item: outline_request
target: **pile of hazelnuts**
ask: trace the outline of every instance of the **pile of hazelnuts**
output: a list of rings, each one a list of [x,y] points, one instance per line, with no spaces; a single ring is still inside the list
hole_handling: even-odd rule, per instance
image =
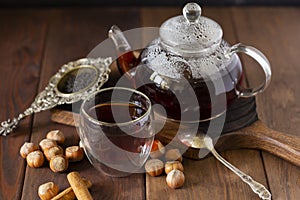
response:
[[[65,172],[68,168],[69,162],[75,162],[80,161],[84,158],[84,153],[82,148],[78,146],[72,146],[68,147],[64,150],[61,146],[65,141],[65,137],[63,133],[59,130],[53,130],[47,133],[46,138],[40,141],[39,145],[31,142],[25,142],[20,149],[20,155],[24,158],[26,158],[27,163],[30,167],[34,168],[38,168],[43,166],[45,160],[44,157],[49,161],[49,165],[51,170],[56,173],[59,172]]]
[[[170,149],[166,151],[165,147],[163,145],[160,141],[156,139],[153,144],[150,155],[151,159],[148,160],[145,165],[145,169],[148,175],[155,177],[162,175],[164,171],[167,174],[166,179],[167,185],[171,188],[176,189],[182,187],[185,181],[185,177],[183,172],[184,170],[182,163],[183,159],[181,154],[179,150],[177,149]],[[163,160],[165,160],[165,164],[164,162]]]

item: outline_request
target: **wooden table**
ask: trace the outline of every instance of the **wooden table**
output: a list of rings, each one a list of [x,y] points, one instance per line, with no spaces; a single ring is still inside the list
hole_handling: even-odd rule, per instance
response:
[[[0,111],[0,117],[1,121],[13,116],[26,109],[34,99],[35,95],[45,87],[49,79],[59,68],[64,63],[86,56],[90,50],[100,42],[107,38],[107,32],[112,24],[117,24],[124,30],[146,26],[159,26],[165,19],[181,13],[181,8],[134,8],[130,7],[120,8],[83,8],[76,7],[68,8],[0,9],[0,92],[1,96]],[[271,84],[265,92],[257,97],[258,110],[260,118],[271,128],[291,134],[300,136],[300,108],[298,104],[300,99],[300,68],[299,63],[300,49],[300,8],[287,7],[205,7],[203,13],[221,23],[224,31],[224,38],[232,44],[239,41],[256,47],[266,54],[272,65],[273,75]],[[165,183],[165,176],[153,178],[143,174],[135,174],[126,178],[112,178],[102,175],[93,168],[86,159],[82,162],[70,164],[68,172],[77,170],[85,177],[91,180],[94,184],[90,191],[95,199],[147,199],[151,200],[174,199],[259,199],[239,178],[213,158],[213,156],[200,161],[184,160],[186,180],[184,187],[177,190],[169,189]],[[68,187],[66,173],[56,174],[50,171],[48,164],[41,168],[35,169],[29,168],[19,154],[19,148],[26,141],[31,141],[37,143],[44,138],[47,132],[52,129],[61,129],[67,136],[66,146],[79,143],[76,128],[50,122],[50,112],[46,111],[27,118],[20,125],[13,135],[0,138],[0,200],[20,199],[27,200],[38,199],[37,190],[39,185],[48,181],[53,181],[59,185],[61,189]],[[300,169],[285,161],[267,153],[256,150],[248,150],[243,149],[221,153],[226,159],[251,176],[268,187],[273,195],[273,199],[300,199]]]

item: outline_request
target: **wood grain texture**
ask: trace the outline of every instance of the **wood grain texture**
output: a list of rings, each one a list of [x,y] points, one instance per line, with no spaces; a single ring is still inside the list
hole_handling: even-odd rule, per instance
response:
[[[186,176],[189,176],[189,172],[192,172],[185,185],[184,188],[175,191],[167,188],[165,181],[165,177],[161,177],[157,180],[147,176],[146,179],[146,198],[150,200],[155,199],[175,199],[179,196],[185,199],[258,199],[248,186],[246,186],[240,181],[236,175],[230,172],[223,166],[212,158],[211,158],[200,161],[184,160],[189,164],[185,164]],[[248,172],[252,169],[253,176],[262,183],[267,186],[267,183],[262,162],[259,151],[242,150],[244,151],[231,151],[224,154],[225,158],[229,160],[242,170]],[[223,27],[224,37],[229,43],[233,44],[237,42],[235,27],[232,21],[232,8],[203,8],[203,12],[202,15],[210,17],[219,23]],[[165,9],[156,9],[148,8],[146,9],[142,9],[142,22],[143,26],[159,26],[166,19],[172,16],[181,14],[181,8]],[[159,184],[155,183],[159,180]]]
[[[270,129],[261,121],[259,120],[247,127],[221,136],[217,142],[216,147],[219,151],[223,151],[227,149],[251,148],[255,149],[264,150],[264,151],[281,158],[295,165],[296,166],[300,167],[300,136],[291,135]]]
[[[300,131],[300,114],[299,100],[300,96],[299,85],[299,76],[300,72],[299,61],[300,25],[298,20],[300,16],[299,8],[290,8],[254,8],[250,9],[244,8],[238,8],[234,9],[234,18],[235,22],[239,28],[237,31],[239,39],[254,45],[265,53],[271,62],[273,74],[270,86],[264,94],[258,96],[257,100],[259,116],[270,128],[291,134],[300,136],[299,129]],[[273,195],[274,199],[299,199],[300,195],[299,181],[300,179],[300,169],[289,163],[273,156],[267,153],[263,153],[263,158],[267,176],[271,191]]]
[[[146,176],[147,184],[146,189],[147,199],[155,200],[170,199],[198,199],[202,200],[209,199],[219,200],[230,199],[259,199],[255,194],[251,192],[249,188],[246,184],[242,183],[240,179],[225,167],[218,162],[215,158],[211,157],[198,161],[188,159],[184,159],[183,164],[185,172],[184,172],[186,180],[184,185],[182,188],[175,190],[168,187],[166,183],[166,175],[162,175],[158,177],[154,177]],[[252,170],[263,168],[261,160],[256,159],[257,155],[257,151],[245,150],[240,150],[240,155],[233,151],[229,151],[221,154],[230,162],[246,173],[250,175],[258,181],[266,185],[266,181],[263,170]]]
[[[267,127],[260,119],[245,127],[234,131],[223,134],[219,137],[213,139],[216,141],[215,148],[220,152],[239,149],[253,149],[262,150],[285,160],[299,167],[300,167],[300,137],[295,135],[288,134],[273,130]],[[186,145],[184,145],[176,135],[179,128],[177,123],[170,121],[166,121],[164,125],[158,125],[164,128],[158,132],[155,137],[161,141],[165,145],[173,141],[172,147],[182,149],[185,157],[199,160],[199,148],[190,148],[186,150]],[[73,113],[74,112],[58,109],[51,109],[51,119],[52,121],[72,126],[78,126],[79,114]]]
[[[60,109],[56,108],[52,109],[51,110],[51,120],[54,122],[60,123],[66,125],[77,127],[78,127],[79,123],[79,115],[70,111]]]
[[[49,28],[47,33],[47,37],[39,90],[40,92],[47,84],[49,79],[60,67],[63,63],[86,56],[92,48],[107,37],[107,31],[113,23],[121,23],[123,28],[131,28],[138,25],[139,21],[135,17],[139,13],[134,9],[129,9],[126,11],[119,9],[90,9],[73,8],[71,9],[54,9],[46,12],[49,17]],[[70,163],[69,169],[65,173],[55,174],[50,169],[47,162],[42,168],[34,169],[27,167],[26,172],[22,199],[26,200],[31,199],[37,199],[37,190],[39,185],[48,181],[53,181],[63,189],[69,187],[66,177],[66,174],[71,171],[79,171],[82,176],[92,181],[93,185],[90,191],[95,199],[141,199],[145,196],[144,181],[144,174],[138,174],[122,179],[114,179],[105,176],[95,170],[91,165],[86,158],[81,163]],[[35,115],[31,140],[36,144],[43,139],[48,131],[54,129],[60,129],[66,134],[66,142],[63,147],[78,144],[79,139],[75,128],[57,124],[51,122],[50,117],[50,111],[46,111]]]
[[[0,110],[0,121],[6,120],[15,116],[26,109],[34,99],[39,81],[40,65],[42,57],[45,37],[47,25],[44,22],[45,15],[39,11],[28,10],[24,11],[8,11],[0,9],[0,22],[1,26],[0,37],[0,91],[1,97]],[[29,117],[20,123],[20,127],[15,130],[15,134],[4,137],[0,137],[0,199],[5,200],[20,199],[23,185],[25,165],[24,159],[19,156],[19,148],[25,141],[29,141],[30,137],[32,117]]]
[[[1,25],[0,38],[0,92],[2,99],[0,116],[2,121],[17,114],[25,109],[33,100],[35,95],[47,85],[49,79],[59,68],[64,63],[86,56],[92,48],[107,37],[107,31],[112,24],[117,24],[124,30],[140,26],[159,26],[163,20],[181,13],[181,8],[120,8],[110,8],[78,8],[32,9],[26,10],[20,9],[0,10],[0,21]],[[69,187],[66,176],[69,171],[79,171],[82,176],[90,179],[93,183],[91,193],[95,199],[209,199],[259,199],[256,195],[235,175],[212,157],[197,161],[184,159],[186,182],[183,188],[176,190],[169,189],[165,182],[165,175],[156,178],[137,174],[121,179],[104,176],[93,168],[86,158],[80,163],[72,163],[67,172],[59,174],[51,172],[47,163],[41,168],[37,169],[27,168],[24,161],[19,155],[19,147],[26,141],[30,140],[37,143],[52,129],[61,129],[67,137],[64,147],[78,143],[78,136],[76,130],[72,127],[53,123],[50,119],[50,110],[35,115],[32,128],[32,118],[25,119],[13,135],[0,139],[0,199],[6,200],[15,199],[37,199],[37,189],[39,185],[48,181],[53,181],[59,185],[62,190]],[[203,7],[203,15],[211,17],[222,25],[224,33],[224,38],[232,44],[239,42],[252,45],[264,52],[271,62],[273,73],[273,78],[270,86],[265,93],[258,96],[257,100],[259,117],[269,128],[293,135],[300,136],[300,109],[298,103],[300,98],[299,85],[299,76],[300,72],[299,61],[300,27],[299,23],[300,13],[299,8],[261,7],[233,7],[223,8]],[[253,150],[224,151],[221,155],[237,167],[258,181],[269,187],[275,200],[297,200],[300,196],[300,168],[270,154]],[[246,59],[247,72],[252,73],[251,65]],[[296,139],[288,141],[298,148]]]
[[[215,148],[220,152],[238,149],[253,149],[262,150],[276,156],[281,158],[295,165],[300,167],[300,137],[298,136],[291,135],[273,130],[267,127],[264,123],[259,120],[246,127],[235,131],[224,134],[217,138],[212,138],[216,141]],[[179,137],[175,136],[178,130],[178,124],[171,122],[166,122],[163,129],[155,137],[160,140],[164,144],[168,144],[172,141],[172,147],[181,149],[185,157],[195,159],[199,159],[199,148],[190,148],[186,150],[186,145],[181,142]]]

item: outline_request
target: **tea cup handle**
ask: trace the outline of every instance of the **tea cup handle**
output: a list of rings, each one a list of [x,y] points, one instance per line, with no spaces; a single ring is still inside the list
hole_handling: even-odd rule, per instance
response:
[[[235,91],[239,98],[240,97],[245,97],[245,98],[254,96],[262,92],[266,89],[270,82],[271,78],[271,69],[270,64],[268,60],[262,52],[255,48],[251,46],[244,45],[240,43],[233,45],[229,50],[227,54],[230,58],[233,54],[238,53],[244,53],[251,57],[259,63],[264,73],[265,77],[265,78],[264,82],[257,87],[255,88],[249,88],[242,90],[238,89],[236,85]]]

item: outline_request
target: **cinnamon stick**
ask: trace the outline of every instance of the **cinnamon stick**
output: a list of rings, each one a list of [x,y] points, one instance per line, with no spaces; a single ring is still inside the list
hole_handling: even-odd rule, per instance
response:
[[[73,187],[70,187],[66,189],[61,192],[51,199],[52,200],[72,200],[76,199],[75,193],[74,192],[72,188]],[[88,179],[83,179],[84,182],[88,189],[89,188],[93,185],[92,184],[91,181],[87,180]]]
[[[75,195],[78,200],[93,200],[93,199],[88,189],[83,180],[78,172],[72,172],[67,175],[68,182],[69,180],[70,185],[73,190]]]

